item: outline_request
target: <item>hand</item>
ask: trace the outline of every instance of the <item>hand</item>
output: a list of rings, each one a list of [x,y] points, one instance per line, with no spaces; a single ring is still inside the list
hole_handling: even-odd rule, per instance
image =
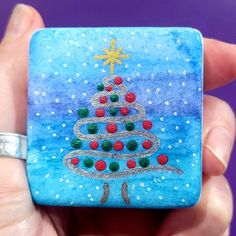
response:
[[[203,158],[203,188],[201,200],[195,207],[186,209],[160,210],[104,209],[35,206],[32,202],[27,181],[24,162],[20,160],[7,158],[0,158],[0,235],[30,235],[34,236],[47,235],[51,236],[56,235],[154,235],[162,236],[175,235],[197,235],[218,236],[227,235],[233,211],[231,190],[228,183],[223,174],[227,167],[234,140],[235,128],[235,118],[231,109],[223,100],[210,96],[204,96]],[[27,79],[28,49],[30,36],[36,30],[45,26],[38,12],[31,7],[24,5],[18,5],[10,19],[5,35],[0,46],[0,132],[8,132],[25,133],[27,102]],[[205,38],[204,42],[205,48],[205,91],[223,85],[236,78],[236,46]]]

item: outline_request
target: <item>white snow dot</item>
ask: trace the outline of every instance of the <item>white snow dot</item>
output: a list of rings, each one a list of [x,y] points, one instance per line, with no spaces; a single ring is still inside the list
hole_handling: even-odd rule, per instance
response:
[[[59,97],[58,99],[57,97],[55,100],[56,103],[59,103],[60,101]]]
[[[109,31],[110,35],[114,35],[114,34],[111,30],[110,33]]]
[[[69,183],[70,182],[68,178],[66,181],[66,183]]]
[[[202,91],[202,88],[198,88],[198,91]]]
[[[185,186],[188,188],[190,187],[190,184],[187,183]]]
[[[140,200],[140,196],[136,196],[136,199],[139,200]]]
[[[146,90],[147,93],[150,93],[151,90],[148,88]]]
[[[161,44],[157,44],[156,46],[157,48],[161,48],[163,46]]]
[[[37,194],[38,196],[39,192],[38,189],[37,191],[36,189],[35,194]]]
[[[132,190],[136,189],[135,188],[135,185],[134,184],[131,186]]]
[[[156,93],[159,93],[161,90],[161,88],[156,88]]]
[[[85,62],[81,64],[83,65],[81,66],[86,67],[87,65],[87,63]]]
[[[63,178],[61,178],[60,177],[59,182],[63,182]]]
[[[165,101],[165,105],[168,105],[166,106],[170,105],[170,102],[169,101]]]
[[[88,84],[88,80],[84,80],[84,84]]]
[[[167,85],[171,87],[172,85],[172,83],[170,83]]]
[[[187,72],[185,70],[182,72],[184,76],[185,74],[186,76]]]
[[[83,185],[79,185],[80,190],[82,187],[83,189]]]
[[[140,73],[138,72],[135,74],[139,77],[140,77]]]
[[[168,73],[171,74],[172,72],[171,68],[170,70],[169,68]]]
[[[72,201],[69,203],[72,205],[75,203]]]
[[[86,37],[86,34],[85,33],[81,33],[82,38],[83,37]]]
[[[28,127],[32,130],[34,128],[31,126]]]
[[[183,142],[182,139],[179,139],[178,142],[181,143]]]
[[[67,52],[66,55],[67,57],[71,57],[71,53],[69,52]]]
[[[186,124],[190,124],[190,121],[188,120],[187,119]]]
[[[176,115],[177,117],[178,113],[176,111],[173,113],[175,117]]]
[[[193,157],[196,157],[196,153],[193,153]]]
[[[94,200],[91,196],[90,201],[92,201],[93,203]]]
[[[50,46],[47,45],[46,48],[48,51],[50,48]]]
[[[166,61],[170,60],[169,59],[169,57],[166,57]]]
[[[184,61],[189,62],[191,60],[188,58]]]
[[[152,190],[149,186],[147,189],[147,191],[151,191]]]
[[[148,49],[143,50],[146,52],[144,53],[148,53]]]
[[[103,38],[103,41],[106,42],[107,42],[107,38]]]
[[[175,161],[178,163],[181,161],[178,159]]]
[[[165,132],[165,128],[161,128],[161,132]]]
[[[58,135],[55,133],[53,133],[52,136],[55,137]]]
[[[45,78],[45,74],[43,72],[41,75],[42,78]]]
[[[46,96],[46,92],[42,92],[41,94],[42,96]]]
[[[56,197],[57,200],[60,196],[59,194],[56,194],[55,198]]]
[[[38,118],[40,115],[40,113],[38,112],[35,114]]]
[[[195,165],[193,162],[192,164],[193,168]]]
[[[42,146],[41,148],[42,150],[46,150],[46,146]]]
[[[159,196],[159,200],[163,200],[163,196]]]
[[[165,177],[163,176],[160,178],[163,180],[165,180]]]
[[[74,94],[70,97],[73,99],[75,99],[76,96]]]
[[[96,62],[96,64],[94,64],[94,68],[97,68],[99,66]]]
[[[179,126],[176,126],[175,129],[177,132],[179,130]]]
[[[150,99],[148,102],[149,106],[150,105],[153,103]]]
[[[69,113],[71,114],[72,112],[73,111],[69,109],[68,112]]]
[[[187,105],[189,103],[186,101],[184,101],[184,104]]]
[[[172,146],[170,145],[168,145],[168,149],[172,149]]]
[[[87,96],[87,93],[85,92],[82,93],[83,96]]]
[[[131,79],[129,76],[127,79],[128,82],[132,80]]]
[[[52,159],[56,159],[56,156],[54,155],[53,154]]]
[[[38,96],[39,95],[39,91],[34,91],[34,95]]]
[[[51,115],[55,115],[55,112],[53,111],[52,110]]]
[[[91,46],[89,46],[89,50],[92,51],[93,51],[93,47]]]
[[[70,138],[69,137],[65,137],[65,139],[67,142]]]
[[[67,126],[66,123],[62,123],[62,127],[65,128]]]
[[[45,176],[45,178],[48,178],[50,175],[50,173],[47,173]]]
[[[35,104],[39,104],[39,102],[38,101],[34,101]]]
[[[49,126],[47,126],[47,129],[50,130],[52,128]]]
[[[99,186],[96,186],[96,190],[99,190],[100,189]]]
[[[164,121],[164,117],[162,115],[160,118],[160,121]]]
[[[66,69],[68,66],[68,64],[64,63],[63,65]]]
[[[80,75],[80,73],[76,73],[76,77],[79,77]]]
[[[182,86],[185,86],[186,85],[185,82],[182,82]]]
[[[67,83],[71,83],[72,81],[72,79],[70,77],[67,81],[69,82]]]
[[[140,182],[140,186],[143,187],[146,185],[142,182],[141,184]]]
[[[177,44],[181,44],[182,40],[181,42],[181,39],[177,39],[176,42]]]
[[[185,199],[182,198],[181,201],[184,202],[185,202]]]
[[[63,152],[65,150],[62,148],[60,148],[60,152]]]
[[[174,190],[178,190],[178,187],[176,186],[175,185]]]
[[[131,49],[132,47],[132,45],[128,45],[128,49]]]
[[[92,194],[89,193],[88,196],[90,199],[92,196]]]
[[[48,62],[51,63],[52,63],[52,59],[48,59]]]
[[[137,64],[137,67],[141,67],[142,65],[141,64]]]

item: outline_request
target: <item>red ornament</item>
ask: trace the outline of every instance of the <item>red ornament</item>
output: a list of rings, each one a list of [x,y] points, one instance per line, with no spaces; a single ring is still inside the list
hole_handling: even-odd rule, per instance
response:
[[[120,108],[120,111],[123,116],[126,116],[129,112],[129,111],[128,107],[124,107]]]
[[[114,144],[114,148],[117,152],[118,151],[122,150],[124,146],[123,142],[119,141],[116,141]]]
[[[105,89],[107,92],[111,92],[112,91],[112,87],[113,86],[109,85],[105,87]]]
[[[134,160],[131,160],[127,161],[127,167],[131,169],[135,168],[136,166],[136,162]]]
[[[101,160],[100,160],[95,163],[95,167],[98,171],[102,171],[106,169],[106,165],[105,161]]]
[[[165,165],[168,161],[168,156],[164,154],[160,154],[157,158],[158,163],[161,165]]]
[[[106,96],[102,96],[99,98],[99,101],[101,104],[105,104],[107,102],[108,98]]]
[[[122,83],[123,81],[121,77],[117,77],[114,79],[114,83],[117,85],[123,84]]]
[[[136,97],[136,95],[132,92],[130,92],[125,95],[125,100],[129,103],[131,103],[135,101]]]
[[[105,113],[105,112],[103,108],[100,108],[96,109],[96,116],[99,117],[104,117]]]
[[[152,122],[149,120],[144,120],[142,125],[144,129],[149,130],[152,128]]]
[[[91,141],[90,144],[90,148],[94,150],[98,148],[99,145],[97,141]]]
[[[79,158],[75,157],[71,159],[71,163],[74,165],[78,165],[79,163]]]
[[[116,132],[118,128],[116,124],[114,123],[109,123],[106,127],[107,131],[110,133],[115,133]]]
[[[146,149],[150,149],[152,146],[152,142],[149,140],[145,140],[142,144],[143,148]]]

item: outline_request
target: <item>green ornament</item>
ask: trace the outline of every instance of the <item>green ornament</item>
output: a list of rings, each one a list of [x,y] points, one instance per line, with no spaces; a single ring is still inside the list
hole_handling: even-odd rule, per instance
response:
[[[135,126],[134,127],[134,123],[129,121],[130,122],[127,122],[125,126],[126,130],[130,131],[134,130]]]
[[[108,140],[104,140],[102,144],[102,149],[105,151],[111,151],[112,149],[112,142]]]
[[[117,94],[114,94],[110,96],[111,103],[112,102],[117,102],[119,98]]]
[[[119,164],[116,162],[112,162],[111,164],[110,162],[109,169],[113,172],[115,172],[119,170]]]
[[[82,141],[80,139],[76,138],[72,140],[74,141],[71,142],[71,146],[76,149],[82,148],[81,147],[82,145]]]
[[[80,108],[78,111],[78,113],[79,117],[84,118],[88,116],[89,114],[89,110],[86,108]]]
[[[144,168],[148,167],[150,163],[149,159],[147,158],[141,158],[139,161],[139,165]]]
[[[98,126],[97,125],[93,123],[94,124],[89,124],[87,127],[88,132],[91,134],[96,134],[98,131]]]
[[[103,91],[104,89],[104,85],[105,84],[101,83],[97,85],[97,90],[99,91]]]
[[[110,115],[112,116],[116,116],[117,114],[117,109],[115,108],[111,108],[109,111]]]
[[[84,161],[84,166],[88,168],[90,168],[94,165],[94,161],[90,158],[86,158]]]
[[[135,140],[132,140],[128,141],[128,143],[126,145],[128,149],[128,150],[133,151],[137,149],[138,145],[138,144]]]

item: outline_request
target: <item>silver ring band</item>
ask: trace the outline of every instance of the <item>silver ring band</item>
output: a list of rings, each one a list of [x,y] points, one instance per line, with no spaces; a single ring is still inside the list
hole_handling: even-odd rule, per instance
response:
[[[21,159],[26,160],[27,148],[27,137],[23,135],[14,133],[0,133],[0,156],[3,157],[12,157]]]

